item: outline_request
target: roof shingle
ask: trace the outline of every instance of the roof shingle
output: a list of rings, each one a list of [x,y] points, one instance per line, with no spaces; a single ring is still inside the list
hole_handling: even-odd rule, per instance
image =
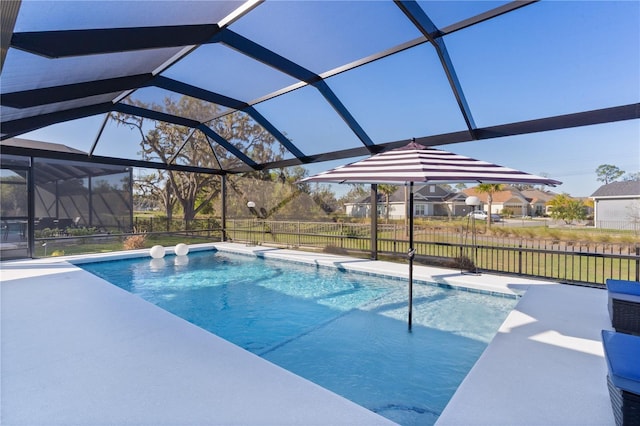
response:
[[[640,181],[622,181],[620,182],[614,182],[607,184],[603,185],[594,192],[591,196],[592,198],[603,197],[628,196],[640,196]]]

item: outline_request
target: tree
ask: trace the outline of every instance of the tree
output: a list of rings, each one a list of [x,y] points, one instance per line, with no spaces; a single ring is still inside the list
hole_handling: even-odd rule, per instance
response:
[[[637,172],[633,173],[629,173],[622,178],[623,181],[640,181],[640,172]]]
[[[633,226],[633,229],[637,235],[640,230],[640,201],[636,201],[630,205],[626,207],[628,211],[627,216],[630,222]]]
[[[172,195],[171,186],[163,171],[156,171],[134,179],[134,191],[136,195],[137,203],[135,204],[150,206],[156,206],[160,207],[164,210],[168,220],[172,219],[173,210],[176,205],[177,201],[176,197]]]
[[[553,219],[557,219],[565,221],[568,224],[575,220],[586,219],[586,212],[585,205],[581,200],[572,198],[568,194],[564,193],[556,196],[547,203],[550,208],[550,214]]]
[[[368,193],[363,184],[348,184],[350,187],[349,191],[338,200],[341,204],[347,203],[354,202],[358,201],[367,195]]]
[[[335,197],[335,195],[330,189],[328,185],[317,185],[317,186],[311,195],[313,200],[317,206],[319,206],[325,213],[330,214],[335,212],[339,209],[339,205]]]
[[[17,175],[3,177],[0,186],[0,203],[2,216],[27,216],[28,207],[27,209],[28,203],[25,178],[16,174]]]
[[[140,144],[143,156],[146,160],[189,165],[214,169],[226,169],[242,165],[242,161],[218,144],[212,143],[204,133],[166,122],[155,122],[150,130],[145,118],[118,113],[112,115],[118,125],[125,126],[139,133],[141,140]],[[185,221],[192,220],[198,213],[209,208],[211,200],[219,195],[221,187],[220,179],[218,175],[165,171],[149,179],[140,186],[146,186],[148,192],[162,198],[169,218],[177,202],[182,209]],[[275,138],[246,114],[239,112],[225,115],[209,123],[213,130],[249,157],[259,162],[280,160],[285,149],[276,143]],[[138,106],[179,116],[185,116],[204,122],[222,112],[218,106],[201,100],[183,96],[177,102],[167,96],[163,105],[147,105],[140,102],[134,102]],[[269,171],[258,171],[250,173],[260,179],[270,179]]]
[[[279,181],[283,183],[288,183],[297,187],[299,191],[303,192],[308,194],[311,193],[311,188],[309,182],[300,182],[300,180],[308,176],[309,171],[300,165],[291,167],[272,171],[271,180],[274,181]]]
[[[453,191],[453,187],[451,184],[445,183],[439,183],[437,186],[441,188],[446,190],[447,191],[451,192]]]
[[[598,166],[596,170],[597,180],[605,183],[603,184],[608,184],[614,181],[626,173],[614,165],[604,164],[599,166]]]
[[[512,186],[519,191],[530,190],[531,190],[535,189],[534,185],[528,184],[513,184]]]
[[[319,195],[312,190],[310,194],[301,190],[297,182],[291,183],[286,180],[293,176],[286,172],[284,174],[284,182],[279,172],[271,174],[273,179],[257,179],[251,176],[235,175],[227,177],[228,194],[226,208],[229,215],[233,217],[249,217],[264,220],[278,220],[323,219],[327,217],[327,212],[335,207],[332,201],[333,194],[327,189],[318,187]],[[247,206],[248,201],[255,203],[253,210]],[[293,174],[300,173],[294,170]]]
[[[546,172],[541,172],[540,171],[539,176],[546,178],[550,178],[550,174]],[[541,191],[546,192],[547,188],[546,187],[547,185],[542,184],[537,188]]]
[[[455,185],[455,189],[460,192],[468,187],[466,185],[465,183],[459,183]]]
[[[379,184],[377,187],[379,192],[385,195],[385,218],[387,224],[389,221],[390,199],[390,196],[397,190],[397,186],[389,184]]]
[[[500,184],[480,184],[475,188],[478,193],[487,193],[487,203],[488,207],[487,218],[487,225],[490,227],[492,223],[491,217],[492,209],[493,195],[497,192],[502,191],[504,185]]]

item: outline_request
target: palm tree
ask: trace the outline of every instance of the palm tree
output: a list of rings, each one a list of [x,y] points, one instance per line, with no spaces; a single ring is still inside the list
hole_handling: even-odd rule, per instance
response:
[[[394,185],[386,184],[379,184],[378,187],[378,191],[383,194],[385,195],[386,200],[385,215],[386,223],[390,222],[389,221],[389,209],[390,195],[394,193],[397,189],[398,188]]]
[[[492,222],[491,217],[493,197],[494,193],[502,191],[504,185],[500,184],[479,184],[476,188],[476,192],[481,193],[487,193],[487,203],[488,207],[487,216],[487,223],[490,228]]]

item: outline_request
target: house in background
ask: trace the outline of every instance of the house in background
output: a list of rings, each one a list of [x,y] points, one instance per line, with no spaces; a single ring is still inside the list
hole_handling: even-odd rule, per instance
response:
[[[469,188],[462,191],[468,196],[474,196],[478,197],[481,203],[479,209],[488,213],[495,214],[502,214],[504,209],[508,209],[514,216],[526,216],[530,215],[529,210],[529,200],[516,189],[506,185],[502,191],[495,192],[492,196],[492,201],[491,212],[487,212],[488,206],[488,195],[489,194],[477,191],[477,187]]]
[[[465,204],[466,195],[462,193],[452,192],[441,186],[433,184],[417,187],[414,191],[414,217],[445,216],[462,216],[470,210]],[[406,219],[408,194],[405,193],[405,187],[400,186],[389,198],[389,219]],[[345,211],[348,216],[355,217],[370,217],[371,196],[369,195],[351,203],[345,203]],[[386,196],[379,192],[377,202],[378,218],[386,218],[387,203]]]
[[[433,216],[462,216],[470,209],[465,203],[466,197],[463,193],[452,191],[438,185],[430,184],[422,187],[414,192],[414,213],[415,217]]]
[[[614,182],[603,185],[599,188],[590,196],[594,201],[594,224],[596,228],[616,229],[625,230],[640,230],[640,181],[625,181],[621,182]]]
[[[546,204],[559,194],[549,191],[544,191],[537,189],[528,189],[526,190],[521,190],[520,193],[528,200],[529,204],[529,210],[527,215],[532,217],[539,216],[546,216],[550,214],[550,207]]]
[[[488,207],[488,193],[477,192],[477,187],[465,189],[461,192],[451,191],[445,187],[433,184],[419,187],[414,191],[414,217],[443,216],[464,216],[473,209],[464,203],[468,196],[475,196],[479,198],[481,203],[478,209],[486,212]],[[549,214],[547,203],[557,195],[553,192],[536,189],[520,190],[510,186],[505,186],[503,190],[493,194],[492,209],[492,214],[504,214],[505,208],[515,216],[521,217],[532,216],[544,216]],[[389,198],[389,219],[405,219],[407,210],[405,187],[399,187]],[[353,217],[370,217],[370,195],[352,203],[345,203],[346,215]],[[378,217],[386,218],[386,196],[378,192]]]
[[[492,209],[491,213],[498,214],[504,214],[505,209],[515,216],[527,217],[544,216],[549,214],[549,208],[546,204],[558,194],[550,191],[545,191],[538,189],[533,189],[519,190],[511,186],[504,186],[504,189],[493,194]],[[480,210],[486,211],[488,204],[488,194],[477,191],[477,187],[463,190],[467,196],[477,196],[481,202]]]

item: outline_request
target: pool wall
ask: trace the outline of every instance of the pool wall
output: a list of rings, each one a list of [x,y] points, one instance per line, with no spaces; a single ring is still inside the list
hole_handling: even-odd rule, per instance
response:
[[[283,260],[294,263],[304,264],[320,267],[336,268],[348,272],[356,272],[368,275],[400,280],[408,280],[408,264],[368,260],[339,255],[291,250],[258,246],[247,246],[235,243],[207,243],[190,245],[190,252],[209,250],[217,250],[239,254]],[[526,279],[498,279],[493,275],[468,275],[458,271],[444,268],[426,267],[415,265],[413,279],[416,283],[435,284],[443,287],[473,292],[483,293],[501,297],[516,297],[522,295],[530,285],[541,281]],[[135,250],[102,254],[93,254],[78,256],[68,256],[63,259],[74,264],[145,257],[150,257],[148,249]],[[174,256],[174,247],[166,247],[166,257]]]

